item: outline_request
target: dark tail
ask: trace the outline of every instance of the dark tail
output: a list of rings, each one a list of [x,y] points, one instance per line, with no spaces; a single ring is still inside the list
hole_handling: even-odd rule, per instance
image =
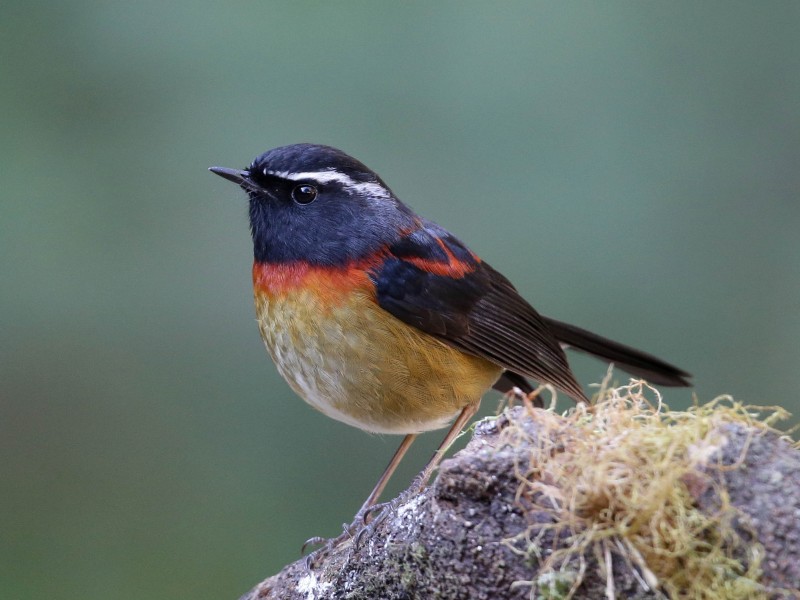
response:
[[[602,337],[581,328],[545,317],[543,317],[554,335],[560,343],[573,349],[587,353],[607,362],[612,363],[629,373],[642,378],[653,384],[667,386],[688,387],[692,385],[688,380],[690,374],[654,356]]]

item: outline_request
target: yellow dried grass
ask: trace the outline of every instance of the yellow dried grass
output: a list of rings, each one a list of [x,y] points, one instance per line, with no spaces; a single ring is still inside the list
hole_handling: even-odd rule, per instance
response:
[[[607,387],[610,373],[591,406],[578,405],[563,415],[556,414],[553,399],[549,410],[534,409],[528,399],[525,403],[538,426],[535,438],[513,421],[501,431],[501,446],[527,444],[531,448],[526,460],[517,465],[519,481],[518,501],[551,514],[552,524],[534,526],[523,535],[507,541],[509,547],[538,562],[538,580],[529,582],[532,598],[570,598],[582,581],[588,557],[593,556],[607,581],[606,597],[614,598],[613,570],[627,567],[646,589],[660,590],[670,598],[725,599],[752,599],[766,596],[759,582],[762,548],[757,542],[742,540],[732,525],[740,513],[730,504],[725,490],[711,479],[707,469],[738,467],[717,465],[712,457],[726,442],[720,427],[726,423],[743,423],[755,436],[789,415],[779,407],[746,406],[724,396],[703,405],[697,404],[685,411],[672,411],[664,404],[658,391],[639,380],[618,388]],[[720,508],[711,515],[696,508],[695,496],[711,486]],[[556,533],[556,548],[541,548],[546,533]]]

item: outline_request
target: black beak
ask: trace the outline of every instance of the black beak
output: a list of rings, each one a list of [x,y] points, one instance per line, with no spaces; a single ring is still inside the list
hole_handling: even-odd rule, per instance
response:
[[[232,169],[228,168],[212,166],[209,171],[241,186],[253,187],[249,180],[249,172],[245,170]]]
[[[251,192],[262,193],[265,191],[251,179],[249,170],[243,170],[220,167],[210,167],[209,171],[221,177],[237,184],[246,191]]]

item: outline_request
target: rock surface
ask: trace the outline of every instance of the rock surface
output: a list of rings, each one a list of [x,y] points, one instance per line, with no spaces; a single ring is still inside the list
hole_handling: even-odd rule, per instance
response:
[[[356,544],[349,540],[317,560],[310,570],[303,559],[290,565],[243,596],[241,600],[286,599],[308,600],[337,599],[441,599],[564,598],[575,584],[574,599],[623,598],[665,598],[664,593],[647,585],[648,576],[615,551],[607,553],[611,566],[601,567],[592,552],[568,562],[557,574],[539,572],[548,554],[565,540],[555,539],[557,528],[540,526],[554,523],[554,515],[519,497],[520,467],[530,452],[525,444],[510,444],[499,434],[512,423],[523,428],[530,441],[543,434],[533,412],[517,407],[496,419],[479,423],[468,446],[449,460],[443,461],[435,481],[421,493],[405,492],[377,518],[373,529]],[[701,510],[714,511],[720,507],[719,484],[723,486],[739,515],[733,527],[744,539],[756,538],[765,552],[761,565],[764,597],[781,598],[800,597],[794,590],[800,589],[800,452],[790,442],[771,431],[752,429],[741,423],[723,423],[716,432],[724,444],[707,456],[706,466],[698,468],[713,484],[687,485]],[[720,463],[736,468],[718,468]]]

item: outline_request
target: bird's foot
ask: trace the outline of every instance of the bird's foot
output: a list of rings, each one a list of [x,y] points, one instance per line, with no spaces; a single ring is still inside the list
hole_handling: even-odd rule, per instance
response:
[[[305,559],[306,568],[311,571],[319,560],[343,544],[352,541],[355,551],[359,548],[362,541],[374,533],[375,527],[382,519],[386,511],[395,505],[393,501],[373,505],[368,507],[362,507],[355,516],[352,523],[343,525],[343,532],[335,538],[327,538],[316,536],[309,539],[303,544],[300,552],[304,554],[307,549],[312,546],[321,546],[308,554]]]

